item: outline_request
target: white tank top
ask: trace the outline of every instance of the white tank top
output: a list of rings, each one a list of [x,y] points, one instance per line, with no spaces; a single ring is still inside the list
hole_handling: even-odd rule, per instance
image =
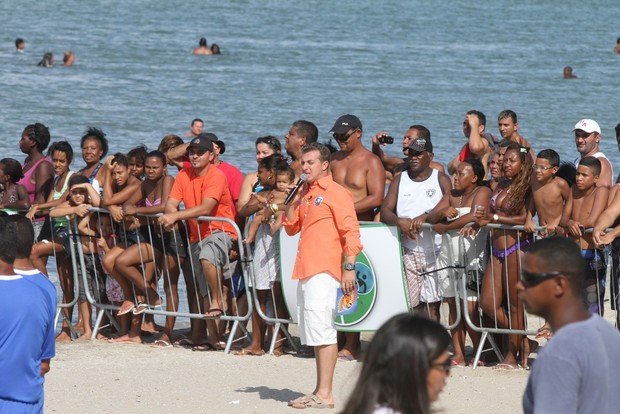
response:
[[[414,218],[435,207],[439,202],[443,196],[439,182],[439,175],[437,170],[432,169],[432,173],[426,180],[419,182],[411,180],[405,170],[400,177],[396,213],[398,217]],[[427,251],[428,248],[438,249],[441,243],[441,235],[436,234],[434,238],[431,230],[424,230],[415,240],[405,237],[402,242],[404,246],[410,249],[418,251]]]

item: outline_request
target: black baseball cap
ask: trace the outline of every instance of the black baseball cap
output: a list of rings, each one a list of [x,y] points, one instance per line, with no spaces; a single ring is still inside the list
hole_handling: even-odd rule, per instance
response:
[[[187,148],[196,148],[202,151],[208,151],[213,152],[214,149],[212,141],[214,140],[217,141],[217,137],[211,133],[201,133],[192,140]]]
[[[359,118],[353,115],[348,114],[342,116],[337,119],[334,125],[330,131],[337,134],[343,134],[347,133],[351,129],[357,129],[355,128],[363,129],[362,124]]]
[[[220,150],[219,154],[224,154],[226,147],[224,142],[220,140],[215,139],[211,139],[212,143],[216,144],[218,146]]]
[[[415,139],[409,144],[408,148],[419,152],[424,152],[424,151],[428,152],[432,154],[433,152],[433,146],[430,140],[431,139],[423,138],[420,137]]]

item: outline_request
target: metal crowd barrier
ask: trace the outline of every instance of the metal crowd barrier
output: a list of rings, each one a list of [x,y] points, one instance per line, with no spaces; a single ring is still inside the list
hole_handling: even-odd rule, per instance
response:
[[[282,333],[283,337],[280,341],[287,339],[292,348],[297,352],[298,348],[287,328],[289,324],[295,324],[292,320],[288,318],[288,314],[283,314],[279,315],[276,304],[277,300],[277,295],[275,291],[275,287],[271,286],[268,290],[267,307],[267,311],[272,310],[274,314],[270,315],[261,309],[255,275],[256,271],[255,267],[261,265],[254,260],[251,246],[247,246],[247,255],[249,263],[249,278],[254,310],[258,315],[267,324],[273,326],[269,348],[267,353],[272,355],[278,341],[278,332]],[[276,275],[280,273],[275,267],[269,267],[268,271]],[[279,233],[275,233],[272,237],[276,241]],[[247,237],[249,225],[246,225],[245,232]],[[261,240],[256,240],[254,244],[264,242]],[[278,252],[278,262],[280,256],[280,252]],[[282,228],[278,231],[285,231]]]
[[[527,239],[522,236],[523,226],[510,226],[495,224],[490,224],[486,226],[490,234],[482,239],[476,239],[472,242],[473,250],[481,254],[485,252],[489,259],[481,266],[463,253],[463,247],[466,237],[462,236],[454,236],[459,241],[449,248],[450,259],[447,266],[430,270],[423,273],[424,278],[448,269],[453,286],[458,286],[457,292],[456,319],[453,323],[445,322],[445,306],[443,307],[442,324],[451,331],[463,318],[468,328],[481,334],[479,345],[475,347],[474,368],[478,365],[482,353],[487,342],[492,346],[489,350],[493,350],[501,362],[503,356],[493,336],[499,334],[531,336],[536,335],[545,322],[542,318],[528,313],[514,296],[517,292],[511,293],[510,280],[517,281],[521,276],[512,274],[516,269],[509,269],[507,258],[513,253],[518,260],[517,266],[520,270],[522,247],[526,250]],[[496,264],[494,260],[489,260],[492,249],[492,232],[503,232],[503,236],[510,231],[516,238],[516,249],[511,252],[512,248],[505,242],[497,256],[505,256],[500,262],[503,267],[503,277],[501,281],[507,288],[504,296],[494,288],[491,292],[491,302],[495,305],[492,312],[484,312],[482,304],[482,276],[489,265],[493,287],[498,285]],[[599,272],[599,267],[594,268],[596,277],[595,292],[590,292],[600,298],[599,313],[602,317],[604,308],[603,299],[604,293],[600,288],[605,286],[608,277],[612,282],[609,294],[612,301],[612,309],[616,310],[616,322],[618,318],[617,302],[613,299],[618,297],[617,256],[611,257],[611,248],[605,248],[602,252],[606,263],[610,264],[605,272]],[[471,315],[468,310],[468,302],[476,298],[477,316]],[[499,304],[506,315],[507,323],[499,323],[497,310]],[[534,235],[526,235],[537,239],[545,228],[537,227]],[[512,310],[510,304],[513,301],[517,303],[516,315]],[[423,228],[430,229],[432,225],[424,224]],[[522,320],[519,320],[521,308],[523,312]],[[440,292],[441,297],[446,298],[445,292]],[[446,248],[444,235],[442,248]],[[483,246],[475,246],[481,242]],[[591,232],[592,228],[585,231]]]
[[[168,311],[150,307],[143,313],[171,317],[184,317],[194,319],[215,319],[233,324],[229,327],[229,332],[224,351],[229,352],[238,329],[245,329],[242,324],[249,319],[253,310],[252,301],[248,301],[247,311],[241,313],[235,303],[235,309],[227,309],[224,305],[222,316],[210,317],[205,315],[206,311],[202,312],[181,311],[176,303],[177,311]],[[87,299],[98,310],[91,340],[95,338],[98,331],[102,326],[103,317],[107,316],[111,323],[117,326],[114,314],[121,307],[109,303],[105,295],[98,294],[92,295],[88,288],[84,288]],[[237,237],[236,244],[239,254],[238,261],[241,275],[239,282],[248,286],[248,274],[251,270],[251,260],[246,257],[244,252],[240,230],[233,221],[221,218],[204,216],[195,219],[199,222],[226,222],[233,226]],[[87,268],[86,257],[91,256],[91,263],[95,263],[99,259],[94,252],[84,253],[83,244],[75,242],[71,244],[74,276],[86,287],[88,286],[88,272],[78,270]],[[198,272],[196,268],[198,260],[188,260],[189,263],[182,269],[183,273],[192,273],[189,279],[193,284],[197,302],[202,305],[203,301],[197,288],[203,282],[196,279],[197,275],[202,277],[202,271]],[[138,215],[149,224],[149,240],[146,242],[151,249],[153,245],[153,232],[164,232],[156,220],[161,214],[155,215]],[[94,293],[106,291],[100,283],[105,283],[105,278],[98,274],[102,269],[89,264],[89,268],[95,274],[92,281]],[[218,268],[218,286],[219,294],[226,300],[228,296],[225,291],[223,280],[222,268]],[[76,231],[78,223],[77,217],[73,222],[72,239],[76,240],[85,238]],[[106,209],[90,208],[91,213],[99,215],[110,214]],[[98,228],[94,229],[89,225],[89,231],[97,235],[101,234],[101,221],[97,220]],[[170,269],[156,267],[154,277],[161,276]],[[141,260],[141,267],[143,279],[146,283],[147,277],[145,273],[145,269],[148,263]],[[157,292],[162,302],[165,296],[162,292],[161,284],[157,283]],[[188,259],[191,253],[189,238],[186,233],[184,240],[188,249]],[[128,230],[122,224],[117,232],[125,233],[125,238]],[[224,268],[231,268],[231,260],[227,258]],[[207,288],[207,298],[211,303],[211,294]],[[133,303],[138,303],[134,289]],[[199,311],[204,306],[198,306]],[[145,242],[138,241],[138,245]]]
[[[490,236],[479,237],[470,242],[469,251],[465,246],[465,237],[453,235],[451,245],[444,235],[442,243],[445,252],[435,249],[429,254],[438,265],[424,268],[421,276],[425,278],[436,277],[438,272],[444,272],[455,292],[444,292],[441,283],[437,285],[442,304],[440,309],[441,321],[447,330],[452,330],[463,321],[469,329],[481,334],[480,344],[475,348],[474,367],[476,367],[487,341],[501,361],[503,355],[492,336],[500,334],[535,335],[544,322],[540,317],[527,314],[525,310],[522,324],[516,324],[510,306],[504,308],[508,318],[507,327],[499,323],[497,313],[486,314],[490,319],[490,323],[484,320],[480,299],[476,303],[477,312],[471,315],[468,309],[469,302],[480,297],[482,276],[488,263],[495,279],[494,260],[488,261],[491,240]],[[287,315],[267,314],[261,310],[254,281],[255,271],[252,253],[242,245],[243,238],[236,224],[230,220],[211,217],[198,217],[199,222],[228,222],[236,231],[240,275],[236,288],[243,282],[248,296],[247,310],[240,309],[236,303],[221,316],[214,318],[231,323],[224,352],[229,352],[238,329],[247,334],[245,325],[254,310],[267,323],[274,326],[269,353],[273,353],[276,343],[277,332],[281,331],[295,347],[287,327],[292,322]],[[77,242],[85,237],[77,232],[77,218],[71,225],[70,238],[76,242],[70,243],[70,255],[73,272],[74,288],[73,299],[67,303],[59,302],[55,323],[60,319],[67,324],[73,335],[78,334],[64,311],[77,303],[79,286],[88,286],[88,272],[78,270],[87,268],[85,257],[89,255],[95,260],[95,253],[84,253],[82,243]],[[607,247],[603,252],[607,265],[606,274],[596,272],[596,295],[601,296],[600,287],[610,286],[608,293],[618,321],[619,272],[620,242],[616,248]],[[114,314],[120,307],[108,302],[104,296],[92,295],[86,287],[85,292],[88,301],[98,310],[92,336],[93,340],[103,323],[104,315],[117,327]],[[205,319],[204,312],[183,311],[175,304],[176,311],[168,311],[157,308],[146,309],[145,313],[167,317],[182,317],[194,319]],[[520,261],[522,226],[510,226],[491,224],[486,226],[490,232],[517,232],[517,249],[513,252]],[[196,301],[202,303],[196,278],[198,273],[202,278],[202,272],[197,272],[194,261],[189,260],[181,272],[189,273]],[[148,243],[151,247],[153,243],[153,231],[162,231],[155,219],[160,215],[143,215],[142,218],[151,224]],[[99,271],[95,265],[94,292],[104,292],[105,279],[95,274]],[[493,303],[510,303],[511,296],[509,288],[505,298],[500,297],[500,292],[492,291]],[[454,297],[454,314],[450,322],[445,302],[448,297]],[[220,295],[226,295],[222,283],[222,269],[218,269],[220,282],[218,287]],[[108,210],[92,208],[93,215],[109,214]],[[157,294],[163,299],[161,283],[157,283]],[[160,276],[169,269],[155,269],[155,274]],[[430,224],[423,224],[424,231],[433,232]],[[98,223],[99,228],[91,229],[96,234],[101,234],[101,227]],[[275,295],[272,287],[269,294],[273,303]],[[503,282],[508,286],[508,275],[504,274]],[[142,263],[143,278],[147,279],[144,270],[146,263]],[[503,245],[503,249],[506,253],[511,246]],[[128,232],[122,225],[117,231]],[[439,256],[445,253],[446,257],[438,262]],[[502,263],[505,271],[508,265],[506,260]],[[134,291],[133,302],[137,303]],[[185,242],[189,245],[187,233]],[[59,260],[55,250],[54,257]],[[207,289],[207,298],[211,299]],[[544,229],[536,228],[538,232]]]

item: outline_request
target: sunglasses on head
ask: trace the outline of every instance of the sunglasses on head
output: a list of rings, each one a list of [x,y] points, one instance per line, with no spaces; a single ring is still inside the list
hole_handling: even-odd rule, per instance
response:
[[[523,285],[527,288],[536,286],[541,283],[547,280],[551,279],[564,273],[564,272],[555,271],[551,272],[539,273],[534,273],[528,272],[524,270],[521,270],[521,281]]]

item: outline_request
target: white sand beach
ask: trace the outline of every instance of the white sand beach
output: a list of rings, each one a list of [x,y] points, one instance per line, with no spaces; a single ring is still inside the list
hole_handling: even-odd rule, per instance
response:
[[[315,378],[314,360],[287,355],[276,357],[267,355],[263,357],[226,355],[222,352],[193,352],[189,349],[175,348],[157,348],[147,345],[112,344],[103,341],[57,344],[57,356],[53,360],[45,385],[45,410],[49,413],[180,413],[289,413],[298,411],[287,406],[287,401],[313,390]],[[486,367],[475,368],[454,368],[437,406],[443,413],[515,413],[521,411],[521,398],[529,372],[524,370],[502,371]],[[336,368],[334,387],[337,408],[327,412],[336,412],[343,407],[357,378],[361,363],[339,361]]]

